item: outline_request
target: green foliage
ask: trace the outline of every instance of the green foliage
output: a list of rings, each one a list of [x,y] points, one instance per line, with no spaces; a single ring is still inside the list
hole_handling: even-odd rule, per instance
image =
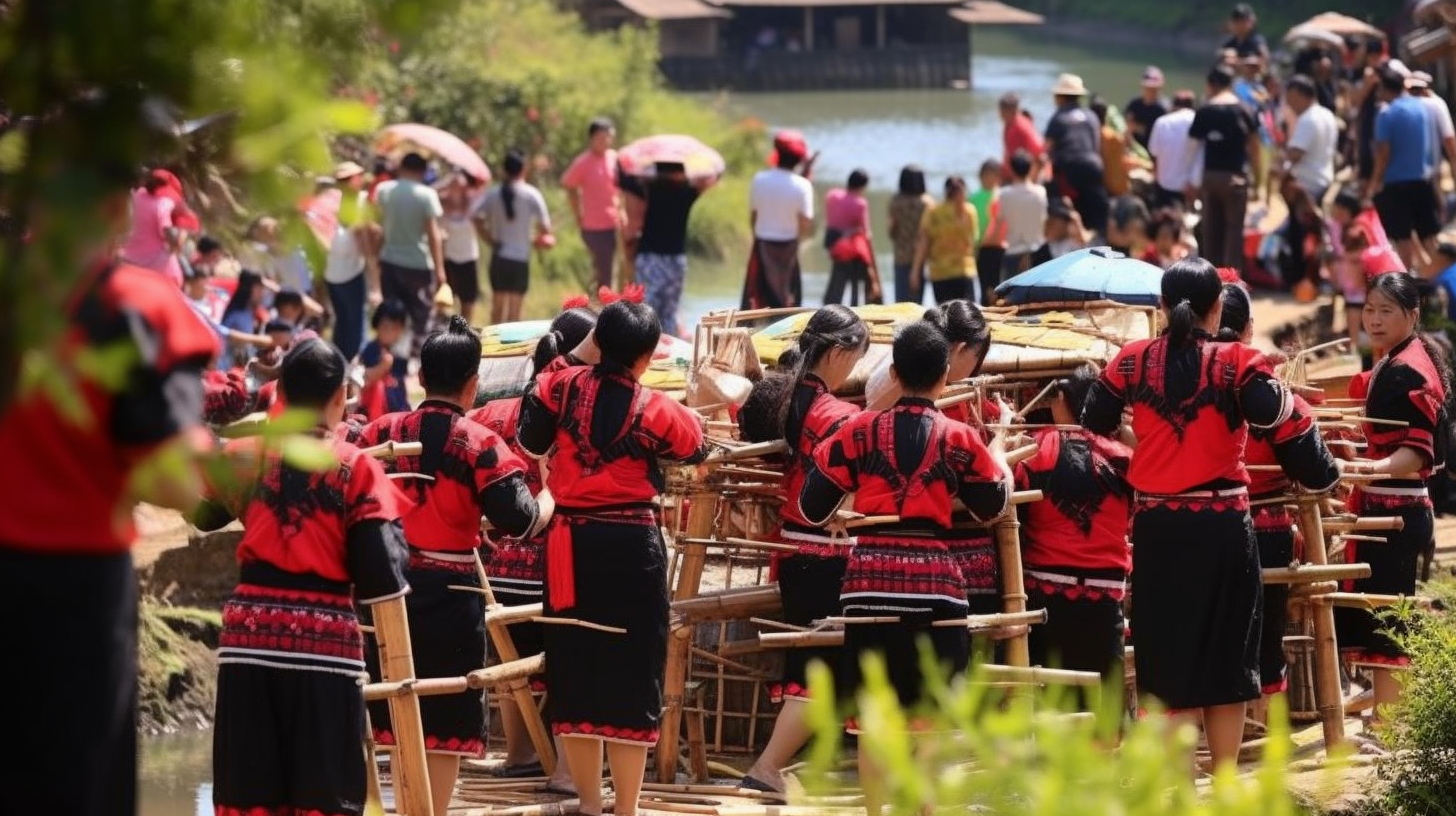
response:
[[[1404,624],[1404,632],[1397,638],[1412,660],[1410,670],[1402,675],[1405,689],[1400,703],[1394,707],[1381,736],[1392,752],[1382,772],[1389,782],[1384,794],[1385,811],[1393,816],[1451,816],[1456,813],[1456,683],[1456,621],[1448,614],[1425,614],[1406,609],[1396,613]],[[1427,584],[1423,591],[1444,601],[1447,610],[1456,602],[1456,583]]]
[[[884,794],[892,814],[921,814],[941,806],[956,805],[1011,816],[1293,816],[1298,811],[1283,785],[1289,733],[1281,701],[1275,700],[1268,750],[1260,767],[1251,775],[1237,776],[1229,769],[1216,776],[1210,792],[1195,785],[1189,769],[1195,732],[1188,725],[1176,734],[1176,746],[1170,746],[1167,722],[1155,716],[1123,725],[1119,709],[1120,689],[1110,689],[1096,717],[1070,717],[1064,712],[1069,698],[1054,691],[1018,690],[1010,693],[979,681],[974,670],[968,680],[954,685],[932,681],[929,690],[935,705],[913,714],[918,726],[928,724],[927,734],[911,735],[911,715],[900,708],[881,659],[872,655],[865,660],[866,687],[859,696],[859,750],[883,771]],[[843,723],[833,705],[829,669],[818,664],[810,669],[814,693],[809,712],[816,736],[809,753],[811,795],[825,792],[838,757]]]

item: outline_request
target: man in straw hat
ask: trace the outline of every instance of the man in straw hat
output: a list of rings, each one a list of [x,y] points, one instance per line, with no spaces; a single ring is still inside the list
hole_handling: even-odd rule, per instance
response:
[[[324,276],[329,303],[334,314],[333,341],[347,359],[352,359],[364,345],[367,308],[381,301],[379,269],[374,257],[380,229],[366,218],[368,207],[364,188],[367,178],[364,168],[353,161],[343,161],[334,168],[333,177],[341,192],[337,226],[329,247]]]
[[[1163,73],[1157,66],[1148,66],[1144,69],[1141,79],[1141,95],[1128,102],[1124,110],[1129,127],[1134,137],[1142,147],[1147,148],[1154,123],[1161,117],[1169,112],[1167,100],[1163,97],[1164,77]]]
[[[1045,132],[1046,150],[1052,165],[1054,190],[1072,201],[1086,227],[1100,234],[1105,234],[1109,209],[1108,193],[1104,181],[1104,165],[1101,155],[1100,125],[1096,117],[1080,103],[1088,92],[1081,77],[1065,72],[1059,76],[1052,89],[1057,109],[1049,121]]]

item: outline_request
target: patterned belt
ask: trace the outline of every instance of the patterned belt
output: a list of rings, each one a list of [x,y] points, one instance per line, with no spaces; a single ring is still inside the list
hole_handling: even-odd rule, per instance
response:
[[[1075,576],[1031,570],[1026,570],[1024,574],[1028,577],[1052,583],[1112,590],[1122,593],[1126,588],[1126,581],[1079,577]]]
[[[1146,500],[1152,501],[1167,500],[1213,499],[1228,498],[1248,495],[1248,487],[1238,487],[1221,490],[1191,491],[1174,494],[1161,494],[1138,492],[1137,497],[1139,501]]]
[[[469,564],[473,565],[475,561],[475,555],[471,552],[461,552],[431,551],[417,548],[413,551],[424,557],[434,560],[447,562]]]
[[[1362,486],[1358,489],[1364,493],[1371,495],[1409,497],[1428,497],[1430,492],[1424,487],[1400,488],[1396,487]]]

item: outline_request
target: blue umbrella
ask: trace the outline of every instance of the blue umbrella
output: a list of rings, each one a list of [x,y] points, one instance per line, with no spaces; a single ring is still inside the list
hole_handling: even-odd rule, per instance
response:
[[[1110,300],[1130,305],[1158,305],[1163,270],[1156,266],[1127,256],[1104,246],[1077,250],[1032,268],[1001,283],[994,292],[1012,306],[1048,302]]]

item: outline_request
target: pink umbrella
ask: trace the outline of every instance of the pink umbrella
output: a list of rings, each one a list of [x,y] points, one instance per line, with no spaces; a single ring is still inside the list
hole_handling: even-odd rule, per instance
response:
[[[649,176],[654,173],[656,163],[682,164],[689,178],[696,180],[713,178],[723,174],[726,166],[723,158],[717,151],[691,136],[676,134],[662,134],[637,140],[619,150],[618,158],[624,172],[630,175]]]
[[[332,245],[339,222],[339,215],[342,199],[342,192],[336,188],[330,188],[303,200],[300,204],[300,209],[310,230],[326,249]]]
[[[414,123],[393,124],[380,131],[374,143],[375,152],[390,153],[402,148],[413,148],[432,155],[442,161],[454,166],[482,183],[488,183],[492,176],[484,160],[467,144],[457,136],[435,127]]]

